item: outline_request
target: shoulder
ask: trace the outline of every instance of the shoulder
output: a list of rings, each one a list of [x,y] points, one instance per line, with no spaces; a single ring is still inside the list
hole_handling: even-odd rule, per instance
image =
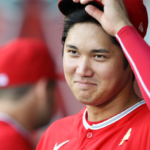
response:
[[[61,128],[65,129],[65,128],[69,129],[71,127],[75,126],[80,123],[82,122],[83,114],[83,113],[85,109],[86,108],[83,109],[77,114],[63,118],[58,120],[51,124],[51,125],[46,132],[50,132],[51,131],[52,132],[56,130],[58,130],[56,131],[63,129]]]
[[[28,150],[32,149],[31,145],[28,140],[23,137],[12,127],[8,124],[4,122],[0,121],[0,129],[1,129],[0,133],[1,131],[0,136],[0,149],[5,149],[7,150],[12,149],[19,150],[21,148],[23,150]]]
[[[14,128],[13,128],[8,124],[4,122],[0,121],[0,126],[1,130],[0,139],[3,140],[7,140],[8,141],[10,139],[15,140],[18,136],[18,134],[15,129],[14,131]],[[9,137],[8,135],[9,133]]]
[[[56,121],[52,124],[50,126],[43,135],[38,144],[37,149],[37,150],[52,149],[56,143],[61,143],[62,141],[66,141],[71,138],[74,137],[76,137],[77,131],[81,126],[82,129],[82,124],[83,113],[85,109],[85,108],[77,114],[72,116],[66,117],[57,121]],[[52,142],[49,142],[50,141]]]
[[[141,130],[141,135],[145,135],[143,133],[144,131],[148,133],[149,131],[150,133],[150,111],[147,106],[148,105],[144,104],[143,105],[133,111],[133,113],[131,113],[131,116],[130,114],[128,119],[130,124],[136,128],[136,132],[137,131],[137,129],[139,134]]]

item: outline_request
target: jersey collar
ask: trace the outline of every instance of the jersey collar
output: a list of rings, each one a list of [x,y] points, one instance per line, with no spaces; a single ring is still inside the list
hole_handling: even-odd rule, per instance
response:
[[[4,122],[8,124],[13,128],[25,138],[28,139],[30,138],[31,134],[23,127],[14,119],[8,115],[4,113],[1,113],[0,111],[0,121]]]
[[[117,115],[114,115],[116,116],[109,118],[111,119],[106,119],[108,120],[101,122],[103,123],[95,124],[94,124],[91,126],[87,123],[86,118],[87,109],[86,108],[83,114],[83,124],[86,129],[97,130],[105,127],[114,123],[124,117],[137,108],[142,105],[145,104],[145,101],[143,100],[139,102],[125,110]]]

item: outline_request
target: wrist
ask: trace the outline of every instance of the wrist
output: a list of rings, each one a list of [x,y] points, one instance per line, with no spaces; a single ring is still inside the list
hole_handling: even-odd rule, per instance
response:
[[[121,24],[117,27],[117,28],[114,34],[115,37],[119,31],[126,26],[134,26],[129,22],[125,22]]]

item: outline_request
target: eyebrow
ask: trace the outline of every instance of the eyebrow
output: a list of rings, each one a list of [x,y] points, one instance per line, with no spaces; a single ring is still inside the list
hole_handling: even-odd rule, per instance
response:
[[[75,49],[79,49],[77,47],[69,44],[67,44],[66,47],[72,48]]]
[[[93,53],[110,53],[108,50],[104,49],[94,49],[90,51]],[[72,48],[75,49],[79,49],[77,47],[73,45],[67,44],[66,47]]]
[[[108,50],[104,49],[95,49],[90,52],[97,53],[110,53]]]

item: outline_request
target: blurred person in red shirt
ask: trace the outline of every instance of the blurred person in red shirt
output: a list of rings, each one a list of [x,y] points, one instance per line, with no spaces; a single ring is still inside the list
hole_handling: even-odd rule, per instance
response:
[[[27,39],[23,38],[21,39],[17,39],[10,42],[1,47],[0,52],[0,150],[31,150],[33,149],[32,145],[30,141],[30,132],[48,123],[52,115],[53,101],[53,95],[55,84],[55,73],[51,59],[47,49],[44,42],[38,39]]]

